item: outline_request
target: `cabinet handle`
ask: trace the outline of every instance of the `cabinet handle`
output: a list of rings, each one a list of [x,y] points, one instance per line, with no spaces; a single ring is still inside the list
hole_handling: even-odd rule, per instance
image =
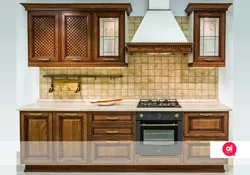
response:
[[[200,116],[213,116],[213,114],[211,113],[200,113]]]
[[[44,58],[42,59],[38,59],[36,60],[41,61],[45,62],[51,60],[49,59]]]
[[[42,116],[42,113],[29,113],[30,116]]]
[[[82,59],[74,58],[70,60],[76,62],[82,61]]]
[[[119,143],[119,141],[106,141],[106,143]]]
[[[213,58],[205,58],[202,60],[207,61],[215,61],[217,59]]]
[[[115,130],[117,131],[106,131],[106,133],[118,133],[120,131]]]
[[[104,58],[103,61],[114,61],[116,59],[112,58]]]
[[[116,117],[106,117],[106,120],[118,120],[120,118]]]
[[[73,113],[74,114],[67,113],[69,114],[65,114],[65,116],[77,116],[79,114]]]
[[[198,141],[201,143],[210,143],[210,141]]]

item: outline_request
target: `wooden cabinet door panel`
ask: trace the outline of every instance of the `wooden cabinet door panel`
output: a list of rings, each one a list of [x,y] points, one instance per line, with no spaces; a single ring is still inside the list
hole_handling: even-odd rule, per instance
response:
[[[56,163],[71,164],[85,164],[87,160],[87,142],[86,144],[87,138],[87,114],[81,113],[56,113],[56,126],[55,135],[56,145],[55,143],[56,151],[55,149],[56,155]]]
[[[207,165],[211,164],[216,165],[222,165],[227,163],[227,159],[219,158],[210,158],[210,145],[209,141],[200,141],[192,140],[187,141],[187,139],[184,143],[184,163],[187,164],[198,164]]]
[[[134,163],[134,146],[133,141],[93,141],[91,142],[90,151],[90,164],[100,164],[105,165],[110,164],[108,165],[121,164],[125,164],[123,165]]]
[[[52,148],[52,113],[40,112],[42,113],[36,112],[21,112],[20,119],[21,141],[21,163],[28,164],[37,164],[35,165],[44,164],[49,164],[53,163],[52,154],[53,149]]]
[[[75,62],[90,61],[91,59],[91,18],[90,13],[85,12],[73,11],[62,12],[62,20],[61,18],[62,24],[61,29],[62,37],[62,41],[61,45],[62,49],[61,51],[62,55],[62,61],[67,62]]]
[[[59,34],[58,30],[59,26],[59,17],[58,12],[48,11],[31,11],[28,15],[28,48],[29,62],[53,62],[58,61],[59,57],[59,49],[58,51],[59,43]]]
[[[136,160],[137,160],[136,164],[147,165],[153,165],[151,164],[156,165],[178,165],[182,163],[182,160],[180,156],[138,156]]]
[[[185,113],[184,116],[184,137],[222,137],[227,138],[228,136],[228,113],[224,112],[215,112],[211,113],[205,112],[203,113]]]

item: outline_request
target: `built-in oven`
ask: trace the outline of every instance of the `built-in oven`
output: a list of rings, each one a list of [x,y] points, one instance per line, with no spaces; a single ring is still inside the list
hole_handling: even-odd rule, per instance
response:
[[[136,151],[137,155],[154,156],[162,155],[163,156],[170,155],[174,155],[173,156],[182,154],[182,122],[183,114],[180,112],[138,112],[136,118],[136,146]]]

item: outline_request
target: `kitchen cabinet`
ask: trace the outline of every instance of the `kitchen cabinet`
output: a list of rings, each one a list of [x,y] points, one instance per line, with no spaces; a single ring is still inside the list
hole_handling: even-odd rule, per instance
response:
[[[184,164],[192,164],[199,165],[197,164],[204,165],[208,165],[206,164],[215,165],[223,165],[228,163],[228,161],[227,159],[219,158],[210,158],[210,144],[209,142],[213,140],[211,139],[203,141],[193,140],[185,140],[183,147],[184,151],[183,160],[184,158]]]
[[[182,164],[182,160],[181,156],[137,156],[136,158],[136,162],[137,164],[146,165],[166,165],[164,166],[169,165],[177,165]]]
[[[189,54],[189,66],[196,67],[225,67],[226,58],[225,54],[226,48],[226,12],[231,5],[231,3],[189,3],[185,11],[189,17],[189,42],[194,42],[193,54]]]
[[[55,116],[55,150],[54,150],[56,157],[55,155],[55,160],[57,164],[74,164],[83,164],[87,163],[87,114],[85,113],[56,113]]]
[[[53,158],[52,135],[52,113],[46,112],[21,112],[20,115],[20,130],[21,152],[21,163],[30,165],[35,164],[45,164],[45,165],[53,163]]]
[[[188,113],[184,113],[184,138],[212,138],[214,137],[223,139],[227,139],[228,137],[228,112],[186,112]]]
[[[33,67],[104,67],[122,67],[127,65],[125,58],[125,40],[126,28],[125,27],[126,17],[129,16],[132,10],[130,3],[121,3],[103,4],[99,3],[93,4],[89,3],[85,4],[53,4],[21,3],[28,12],[28,66]]]

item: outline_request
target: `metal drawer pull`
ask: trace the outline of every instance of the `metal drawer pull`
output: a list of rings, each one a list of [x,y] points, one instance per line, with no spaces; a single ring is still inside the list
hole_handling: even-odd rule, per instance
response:
[[[78,61],[82,61],[82,59],[73,58],[72,60],[71,58],[71,61],[78,62]]]
[[[202,60],[207,61],[215,61],[217,59],[213,58],[205,58]]]
[[[118,120],[120,118],[116,117],[106,117],[106,120]]]
[[[200,113],[200,116],[213,116],[213,114],[211,113]]]
[[[106,143],[119,143],[119,141],[106,141]]]
[[[210,143],[210,141],[198,141],[201,143]]]
[[[114,61],[116,59],[112,58],[104,58],[103,61]]]
[[[118,133],[120,131],[115,130],[117,131],[106,131],[106,133]]]
[[[42,113],[29,113],[30,116],[42,116]]]
[[[43,62],[49,61],[49,59],[43,58],[44,59],[40,58],[42,59],[36,59],[39,61],[45,61]]]
[[[65,114],[65,116],[77,116],[79,114],[73,113],[74,114],[67,113],[69,114]]]
[[[179,125],[174,123],[172,124],[141,124],[141,126],[177,126]]]

